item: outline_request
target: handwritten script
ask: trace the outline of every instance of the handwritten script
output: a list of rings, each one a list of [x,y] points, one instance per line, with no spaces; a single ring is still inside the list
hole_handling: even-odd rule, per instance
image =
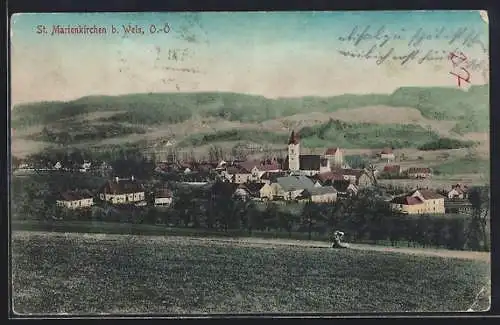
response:
[[[385,26],[378,27],[368,26],[355,26],[347,35],[338,37],[338,41],[350,48],[337,50],[340,54],[346,57],[369,60],[375,60],[376,64],[380,65],[388,61],[398,61],[402,66],[414,61],[420,64],[427,62],[449,61],[450,52],[457,53],[464,49],[474,50],[477,46],[483,53],[488,54],[488,48],[480,38],[480,33],[468,27],[463,27],[455,29],[448,29],[444,26],[434,30],[427,30],[423,27],[409,31],[403,28],[396,31],[388,31]],[[474,71],[486,69],[487,59],[473,59],[465,60],[462,67]]]

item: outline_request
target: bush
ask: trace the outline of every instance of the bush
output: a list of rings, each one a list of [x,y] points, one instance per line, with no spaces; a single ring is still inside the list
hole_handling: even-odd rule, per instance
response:
[[[439,138],[441,139],[434,140],[426,143],[418,147],[419,150],[426,151],[446,149],[451,149],[468,148],[474,146],[475,143],[472,141],[463,141],[455,139],[445,138]]]

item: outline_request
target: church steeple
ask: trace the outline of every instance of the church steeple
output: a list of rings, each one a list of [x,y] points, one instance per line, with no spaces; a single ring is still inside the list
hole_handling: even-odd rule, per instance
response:
[[[299,138],[298,134],[296,134],[294,130],[292,130],[289,140],[288,144],[290,144],[288,145],[292,144],[296,145],[299,144]]]
[[[292,131],[288,144],[288,160],[289,170],[296,171],[300,170],[300,144],[298,135],[293,131]]]

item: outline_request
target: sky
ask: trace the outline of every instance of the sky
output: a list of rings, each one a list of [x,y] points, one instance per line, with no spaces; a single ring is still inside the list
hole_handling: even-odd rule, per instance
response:
[[[456,74],[469,79],[469,83],[462,81],[460,87],[488,83],[489,76],[488,55],[488,24],[477,11],[338,12],[212,12],[190,13],[80,13],[16,14],[11,19],[11,98],[13,104],[41,101],[66,101],[89,95],[115,95],[131,93],[223,91],[262,95],[269,98],[309,96],[333,96],[343,94],[389,93],[402,86],[434,86],[459,87]],[[92,34],[56,33],[64,27],[98,27],[105,32]],[[126,33],[123,26],[138,26],[143,33]],[[460,53],[453,62],[448,59],[449,52]]]

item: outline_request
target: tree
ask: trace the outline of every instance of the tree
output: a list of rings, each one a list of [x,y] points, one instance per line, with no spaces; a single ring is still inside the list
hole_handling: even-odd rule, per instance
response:
[[[472,209],[467,229],[467,246],[474,250],[481,250],[479,249],[488,250],[489,248],[489,235],[487,229],[489,220],[490,190],[488,186],[482,187],[474,187],[469,192],[469,200],[472,206]]]
[[[377,180],[376,173],[377,169],[376,169],[375,165],[371,164],[368,164],[367,168],[366,166],[367,175],[369,176],[372,181],[372,183],[374,186],[378,186],[378,182]]]
[[[320,211],[319,205],[314,203],[310,201],[308,201],[305,205],[302,212],[302,223],[307,226],[308,234],[308,239],[311,240],[312,236],[312,232],[313,228],[317,223],[319,221],[326,218],[326,215]]]
[[[279,223],[279,216],[281,213],[278,209],[278,207],[272,202],[268,202],[266,206],[266,208],[265,212],[263,216],[263,224],[265,228],[268,228],[275,229],[276,227]]]
[[[367,167],[368,166],[368,162],[360,155],[348,155],[350,156],[345,156],[345,161],[351,168],[358,169],[363,169]]]

